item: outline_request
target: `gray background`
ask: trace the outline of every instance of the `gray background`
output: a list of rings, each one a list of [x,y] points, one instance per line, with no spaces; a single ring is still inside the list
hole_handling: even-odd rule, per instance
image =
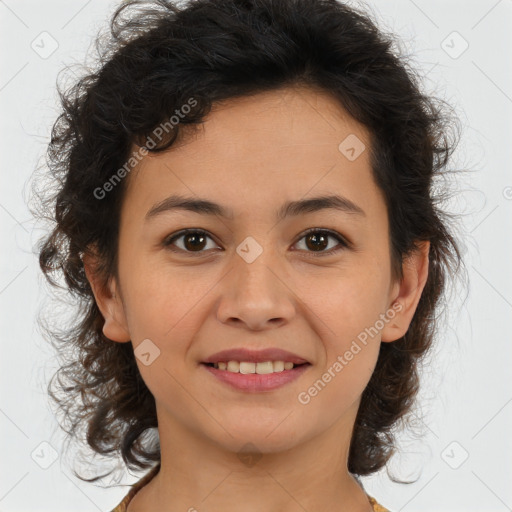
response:
[[[389,464],[396,477],[419,480],[409,485],[392,484],[385,471],[363,480],[366,490],[394,512],[431,511],[503,511],[512,509],[512,468],[511,445],[512,389],[509,379],[512,348],[509,324],[512,309],[511,274],[512,175],[510,171],[511,154],[512,72],[512,0],[484,0],[476,1],[388,0],[369,3],[382,28],[400,35],[403,49],[423,76],[424,88],[454,105],[464,126],[463,137],[451,166],[469,170],[453,184],[457,192],[446,209],[462,217],[457,235],[463,240],[470,284],[469,292],[454,289],[436,347],[423,374],[423,388],[414,414],[421,437],[410,432],[398,433],[400,453]],[[46,383],[56,367],[52,353],[34,323],[47,293],[32,247],[42,233],[26,206],[29,191],[27,181],[44,154],[51,126],[58,113],[55,83],[59,70],[74,62],[81,63],[96,33],[104,24],[118,2],[91,1],[26,1],[0,0],[1,73],[0,77],[1,139],[0,234],[2,242],[0,285],[0,380],[0,512],[39,511],[65,512],[110,511],[127,492],[127,487],[117,486],[107,489],[75,479],[70,471],[71,457],[63,457],[62,438],[46,397]],[[121,483],[129,485],[142,476],[127,474]]]

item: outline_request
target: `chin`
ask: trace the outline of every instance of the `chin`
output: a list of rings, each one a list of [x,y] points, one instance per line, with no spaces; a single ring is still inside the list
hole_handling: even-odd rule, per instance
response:
[[[236,429],[226,426],[226,430],[231,433],[233,437],[226,433],[222,440],[217,441],[226,451],[230,451],[236,453],[270,454],[283,452],[293,448],[301,442],[295,435],[295,431],[288,429],[282,424],[278,426],[283,418],[281,418],[270,428],[265,427],[255,428],[254,425],[246,428],[239,426]]]

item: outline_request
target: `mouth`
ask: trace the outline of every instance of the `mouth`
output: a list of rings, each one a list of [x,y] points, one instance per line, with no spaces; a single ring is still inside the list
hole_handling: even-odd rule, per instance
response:
[[[263,374],[278,373],[282,371],[289,371],[301,366],[310,366],[310,363],[303,363],[297,364],[290,362],[284,362],[280,364],[282,362],[249,363],[242,363],[232,361],[228,362],[220,362],[210,363],[204,362],[200,364],[223,371],[228,371],[232,373],[252,374]]]
[[[231,361],[227,362],[213,362],[209,363],[205,362],[199,364],[220,383],[238,391],[254,393],[263,392],[270,392],[292,382],[297,379],[313,365],[310,363],[303,363],[297,364],[289,362],[284,369],[285,364],[281,361],[273,362],[269,361],[260,363]]]

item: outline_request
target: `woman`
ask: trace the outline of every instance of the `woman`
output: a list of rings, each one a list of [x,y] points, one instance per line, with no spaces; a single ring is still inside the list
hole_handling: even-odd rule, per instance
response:
[[[417,364],[433,342],[435,318],[448,275],[457,272],[461,256],[433,194],[434,179],[444,171],[454,145],[448,138],[448,120],[435,100],[420,93],[416,77],[393,52],[391,43],[365,14],[332,0],[195,0],[183,5],[164,1],[122,3],[111,20],[112,38],[102,44],[100,67],[62,95],[64,111],[54,126],[49,152],[50,167],[61,185],[48,204],[55,204],[56,227],[40,249],[41,267],[52,283],[52,272],[62,273],[71,292],[79,295],[79,319],[63,341],[73,349],[59,348],[69,364],[57,372],[68,384],[61,396],[49,389],[71,423],[73,436],[83,427],[90,447],[100,455],[121,456],[130,469],[151,469],[116,508],[114,512],[158,510],[381,511],[386,509],[365,492],[359,478],[385,467],[394,450],[393,428],[410,410],[418,389]]]

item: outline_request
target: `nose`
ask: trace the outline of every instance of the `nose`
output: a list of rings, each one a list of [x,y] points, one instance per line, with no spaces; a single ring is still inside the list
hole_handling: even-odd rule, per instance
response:
[[[237,326],[243,326],[251,330],[262,330],[278,327],[290,322],[296,312],[295,301],[295,295],[286,280],[285,273],[279,269],[270,251],[264,251],[257,259],[250,263],[235,255],[235,262],[233,267],[223,280],[220,290],[220,295],[217,311],[217,317],[220,322]]]

